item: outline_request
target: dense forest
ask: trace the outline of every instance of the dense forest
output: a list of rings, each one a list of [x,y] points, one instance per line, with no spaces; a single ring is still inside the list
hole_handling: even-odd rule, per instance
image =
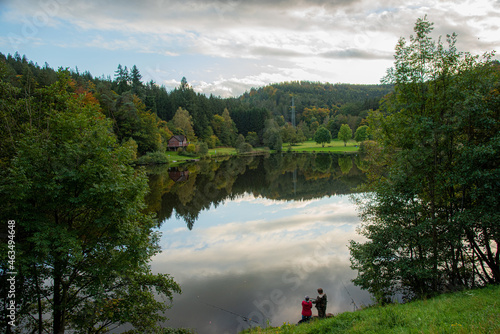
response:
[[[220,146],[235,146],[239,134],[243,135],[252,146],[269,146],[274,149],[274,141],[285,142],[296,142],[312,138],[315,132],[321,125],[327,128],[335,138],[342,124],[348,124],[352,130],[356,130],[364,122],[369,111],[377,109],[381,98],[392,90],[392,85],[361,85],[333,84],[301,81],[274,84],[264,87],[252,89],[239,97],[223,98],[196,93],[189,85],[186,78],[182,78],[180,86],[170,91],[154,82],[143,82],[139,69],[134,65],[130,70],[120,64],[115,72],[114,77],[95,77],[89,72],[80,73],[78,69],[68,70],[79,92],[86,92],[98,101],[105,115],[112,120],[115,133],[121,142],[132,138],[138,146],[139,155],[154,151],[165,151],[165,141],[173,134],[182,134],[187,136],[190,142],[205,142],[209,148]],[[16,53],[15,55],[0,55],[3,80],[23,90],[23,94],[29,94],[36,87],[41,88],[50,86],[56,82],[58,77],[57,72],[46,63],[43,67]],[[290,126],[292,95],[296,106],[296,130]],[[268,134],[274,131],[278,135],[278,139]]]

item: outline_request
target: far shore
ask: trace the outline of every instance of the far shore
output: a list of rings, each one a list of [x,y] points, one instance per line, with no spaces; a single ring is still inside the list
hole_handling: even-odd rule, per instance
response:
[[[333,140],[329,143],[325,143],[324,146],[313,141],[308,141],[301,143],[294,144],[284,143],[281,152],[306,153],[328,153],[345,154],[354,153],[359,150],[359,143],[353,140],[348,141],[344,147],[344,141],[337,140]],[[218,147],[209,150],[206,158],[213,158],[227,156],[235,156],[239,155],[243,156],[276,153],[276,150],[270,150],[266,147],[260,147],[254,148],[251,152],[243,153],[238,153],[234,147]],[[174,166],[195,160],[204,159],[200,156],[196,155],[189,156],[181,155],[177,152],[169,151],[166,154],[169,161],[169,165]]]

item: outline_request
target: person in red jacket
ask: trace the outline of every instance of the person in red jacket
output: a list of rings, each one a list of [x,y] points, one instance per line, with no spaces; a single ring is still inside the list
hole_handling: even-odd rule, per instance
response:
[[[310,320],[312,315],[312,302],[310,301],[308,296],[305,296],[305,300],[302,301],[302,318],[301,322],[304,322]]]

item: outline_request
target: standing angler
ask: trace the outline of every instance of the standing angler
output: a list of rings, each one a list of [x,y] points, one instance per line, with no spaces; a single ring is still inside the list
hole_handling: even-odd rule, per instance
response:
[[[325,318],[326,314],[327,298],[326,293],[325,295],[322,288],[317,288],[318,293],[318,297],[313,302],[318,311],[318,317],[323,318]]]

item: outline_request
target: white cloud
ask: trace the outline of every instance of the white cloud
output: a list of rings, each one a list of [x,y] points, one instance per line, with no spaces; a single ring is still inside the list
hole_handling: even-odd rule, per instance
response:
[[[398,37],[410,35],[416,19],[427,14],[430,20],[435,22],[436,33],[442,35],[457,31],[459,35],[459,48],[464,51],[483,52],[498,48],[500,3],[494,0],[464,1],[445,1],[415,0],[403,3],[395,0],[374,1],[362,0],[329,1],[323,0],[266,1],[216,0],[199,1],[163,0],[105,2],[94,0],[85,1],[57,0],[42,1],[34,0],[6,1],[2,19],[18,23],[20,28],[15,34],[25,36],[28,24],[37,30],[30,38],[38,38],[46,27],[73,28],[80,34],[84,46],[117,52],[142,53],[168,57],[199,57],[234,60],[224,74],[213,70],[211,77],[203,68],[204,77],[190,77],[190,81],[197,91],[223,96],[238,95],[251,88],[281,81],[300,80],[359,83],[376,83],[391,64],[391,57]],[[252,73],[227,74],[232,69],[236,72],[250,61],[273,64],[272,72],[262,66],[252,67]],[[192,62],[177,71],[196,70],[198,64]],[[58,41],[56,45],[71,46],[71,41]],[[154,78],[160,83],[173,77]],[[38,43],[52,43],[47,40]]]
[[[279,217],[273,218],[234,221],[204,228],[200,227],[189,232],[184,229],[176,229],[164,232],[166,236],[163,253],[156,256],[153,262],[156,270],[168,265],[168,271],[187,277],[194,275],[213,276],[248,271],[250,267],[252,272],[270,270],[283,270],[292,266],[306,264],[314,269],[331,265],[332,261],[341,262],[347,265],[349,256],[346,244],[351,239],[360,239],[355,230],[359,222],[353,204],[343,199],[318,203],[316,200],[294,202],[272,201],[259,198],[252,200],[251,196],[243,196],[231,203],[237,206],[245,201],[245,205],[258,204],[262,209],[271,204],[277,206]]]

